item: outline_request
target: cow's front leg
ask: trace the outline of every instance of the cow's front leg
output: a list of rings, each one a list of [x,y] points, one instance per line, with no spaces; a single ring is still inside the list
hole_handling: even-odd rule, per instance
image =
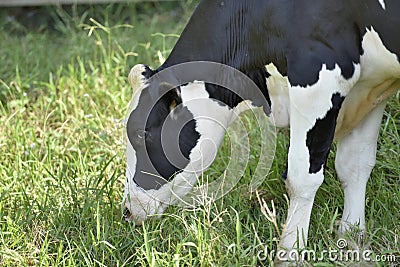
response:
[[[327,70],[323,67],[320,73],[318,82],[311,86],[292,86],[289,93],[290,99],[290,144],[288,156],[288,169],[286,181],[287,192],[290,200],[288,214],[283,233],[281,237],[280,248],[285,250],[298,249],[304,248],[307,242],[308,231],[311,212],[315,195],[317,191],[324,179],[323,170],[333,140],[335,129],[337,116],[342,104],[344,97],[353,85],[354,81],[347,80],[341,76],[340,69]],[[277,260],[286,260],[293,261],[297,259],[290,258],[290,253],[287,253],[286,258]]]
[[[287,191],[290,199],[289,209],[285,227],[281,241],[281,247],[285,249],[301,249],[306,245],[310,216],[315,195],[317,191],[324,179],[323,170],[333,139],[337,115],[344,97],[338,93],[330,94],[325,101],[325,112],[313,110],[313,104],[307,104],[301,95],[308,96],[307,89],[293,88],[295,92],[291,94],[291,120],[290,143],[288,158],[288,172],[286,180]]]

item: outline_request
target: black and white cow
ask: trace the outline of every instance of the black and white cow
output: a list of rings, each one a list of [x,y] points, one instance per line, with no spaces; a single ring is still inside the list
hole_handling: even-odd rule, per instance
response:
[[[192,81],[168,91],[164,96],[160,93],[167,84],[152,85],[149,79],[163,70],[180,63],[196,61],[208,61],[226,64],[239,70],[251,78],[271,105],[272,114],[279,126],[290,125],[290,144],[288,155],[287,172],[284,176],[290,202],[287,220],[280,244],[283,248],[303,248],[307,239],[311,210],[316,192],[324,180],[324,166],[334,137],[339,142],[336,158],[336,169],[344,190],[345,201],[342,219],[342,230],[346,230],[351,225],[358,225],[362,230],[365,226],[364,216],[366,184],[375,163],[378,133],[387,99],[400,88],[400,1],[396,0],[245,0],[203,0],[195,11],[170,55],[162,66],[154,71],[144,65],[137,65],[132,69],[129,78],[135,93],[132,102],[127,128],[129,141],[127,145],[127,179],[124,201],[126,219],[141,223],[149,214],[162,213],[168,205],[161,201],[171,196],[171,183],[179,184],[179,179],[192,179],[188,170],[199,154],[208,161],[214,160],[200,141],[208,139],[218,144],[223,139],[224,129],[211,121],[207,122],[195,119],[200,114],[213,117],[229,124],[233,112],[243,101],[256,99],[244,99],[228,92],[224,88],[200,81]],[[180,154],[184,156],[178,165],[171,164],[161,150],[161,126],[172,111],[177,123],[170,130],[171,141],[179,135]],[[197,98],[208,100],[202,107],[191,104],[191,100]],[[150,115],[146,118],[142,117],[147,111]],[[186,194],[186,190],[174,194]]]

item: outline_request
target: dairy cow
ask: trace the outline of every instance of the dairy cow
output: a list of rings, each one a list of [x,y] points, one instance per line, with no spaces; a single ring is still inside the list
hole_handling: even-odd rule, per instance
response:
[[[335,166],[344,191],[344,209],[341,221],[341,229],[345,230],[354,224],[363,229],[365,225],[364,213],[366,184],[374,165],[380,124],[387,101],[400,87],[400,0],[340,0],[336,1],[308,0],[202,0],[198,6],[165,63],[155,71],[144,65],[137,65],[132,69],[129,78],[135,93],[130,110],[127,126],[127,179],[124,198],[125,218],[140,223],[149,215],[163,212],[167,205],[162,201],[171,196],[171,184],[181,176],[188,174],[189,167],[202,150],[202,159],[212,161],[213,157],[204,152],[202,140],[211,140],[219,144],[224,134],[223,126],[195,119],[201,110],[207,115],[229,123],[233,111],[244,101],[256,99],[244,99],[219,86],[196,80],[165,90],[169,83],[153,85],[150,79],[162,71],[180,63],[198,61],[210,61],[228,65],[247,75],[256,85],[272,108],[266,110],[267,115],[274,116],[278,126],[290,126],[290,146],[288,150],[287,172],[283,175],[290,201],[288,216],[279,246],[287,249],[304,247],[307,239],[310,218],[314,197],[324,178],[324,168],[331,145],[335,138],[338,142]],[[179,151],[175,152],[183,156],[173,165],[162,150],[161,137],[162,125],[172,112],[174,119],[164,143],[173,142],[178,137]],[[191,104],[191,100],[197,97],[205,100],[202,107]],[[184,195],[188,191],[182,190],[174,193]]]

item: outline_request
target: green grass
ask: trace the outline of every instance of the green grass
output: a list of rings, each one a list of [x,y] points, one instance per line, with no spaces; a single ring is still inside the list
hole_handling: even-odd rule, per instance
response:
[[[123,195],[125,165],[124,158],[124,129],[123,120],[131,94],[127,79],[130,67],[137,63],[145,63],[155,67],[159,65],[159,55],[166,57],[184,26],[194,5],[190,0],[180,3],[169,2],[93,7],[74,7],[67,11],[54,8],[45,9],[55,21],[52,29],[46,29],[47,22],[31,29],[27,23],[6,19],[13,10],[0,12],[0,60],[0,266],[247,266],[268,265],[270,261],[257,259],[257,254],[265,245],[269,249],[276,248],[279,236],[277,228],[262,215],[256,196],[247,191],[246,180],[253,166],[249,167],[244,178],[235,189],[223,198],[202,208],[192,210],[170,207],[160,220],[150,220],[139,228],[123,221],[120,203]],[[390,101],[383,121],[376,166],[367,191],[367,224],[368,232],[365,242],[376,254],[399,254],[400,216],[399,155],[400,147],[400,94]],[[342,213],[343,195],[333,167],[333,153],[331,153],[324,183],[317,194],[311,221],[309,247],[319,250],[335,248],[337,221]],[[285,222],[287,205],[284,184],[280,177],[285,168],[288,130],[279,130],[276,157],[269,176],[258,190],[267,203],[273,200],[277,210],[276,219],[279,226]],[[325,260],[317,266],[336,266],[340,264]],[[222,163],[216,162],[214,169],[218,171]],[[222,149],[219,156],[223,157],[226,150]]]

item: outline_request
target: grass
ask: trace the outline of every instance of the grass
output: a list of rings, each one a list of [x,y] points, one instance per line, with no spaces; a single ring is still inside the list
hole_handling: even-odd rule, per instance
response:
[[[52,29],[48,29],[48,20],[33,29],[25,22],[9,16],[14,10],[1,11],[0,52],[0,256],[0,266],[246,266],[269,265],[269,259],[260,260],[256,255],[265,247],[270,250],[276,247],[279,234],[274,224],[265,218],[255,195],[247,192],[246,179],[253,168],[250,166],[244,178],[234,190],[220,200],[192,210],[170,207],[160,220],[151,220],[139,227],[123,222],[120,204],[123,195],[125,164],[124,159],[123,120],[131,94],[127,79],[130,67],[137,63],[146,63],[155,68],[162,57],[166,57],[184,26],[194,5],[190,0],[179,3],[167,2],[93,7],[51,8],[44,9],[53,19]],[[367,235],[365,243],[376,254],[397,254],[399,261],[400,207],[399,165],[400,137],[400,94],[390,101],[383,121],[376,166],[367,191]],[[321,251],[329,247],[335,249],[337,221],[340,217],[343,205],[343,194],[333,168],[333,153],[331,153],[324,183],[317,194],[311,221],[309,247]],[[276,222],[279,227],[284,223],[287,207],[284,184],[280,178],[285,168],[288,130],[280,130],[275,160],[268,178],[260,187],[260,195],[268,203],[273,200],[276,207]],[[324,260],[315,266],[334,266],[347,264]],[[217,161],[213,169],[217,170],[221,167]],[[219,156],[223,157],[226,150],[222,149]],[[388,262],[377,266],[391,266]]]

